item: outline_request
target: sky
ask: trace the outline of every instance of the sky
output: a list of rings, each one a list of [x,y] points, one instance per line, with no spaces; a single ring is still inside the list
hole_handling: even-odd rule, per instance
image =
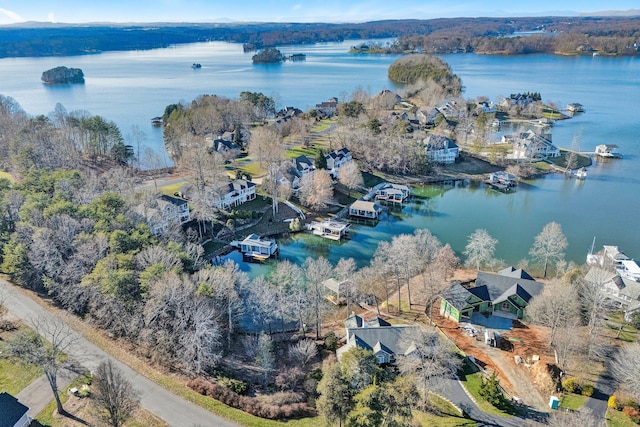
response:
[[[67,23],[110,22],[273,22],[361,22],[386,19],[425,19],[455,17],[475,17],[558,16],[568,16],[605,10],[627,10],[640,8],[639,0],[610,0],[606,2],[591,0],[539,0],[533,1],[495,0],[328,0],[88,0],[0,0],[0,25],[29,21]]]

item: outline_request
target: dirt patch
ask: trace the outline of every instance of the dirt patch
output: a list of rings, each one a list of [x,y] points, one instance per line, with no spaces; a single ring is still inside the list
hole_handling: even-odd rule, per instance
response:
[[[542,328],[524,325],[518,321],[514,322],[515,326],[511,331],[501,331],[500,335],[512,345],[511,351],[507,351],[492,347],[484,342],[484,328],[480,326],[474,326],[476,333],[472,335],[464,329],[457,322],[441,317],[439,311],[439,304],[435,304],[432,310],[432,318],[437,326],[466,354],[475,358],[477,364],[488,372],[496,372],[504,389],[512,396],[521,398],[524,404],[528,405],[540,411],[548,411],[546,397],[552,384],[546,370],[546,365],[552,361],[548,348],[546,331]],[[519,355],[519,364],[515,359]]]
[[[69,397],[67,401],[63,406],[67,414],[63,415],[59,414],[56,409],[53,415],[54,422],[55,427],[70,427],[97,426],[104,425],[98,416],[90,398],[81,398],[69,393]],[[152,427],[164,427],[169,425],[167,423],[142,408],[138,408],[132,415],[132,416],[123,426],[142,425]]]

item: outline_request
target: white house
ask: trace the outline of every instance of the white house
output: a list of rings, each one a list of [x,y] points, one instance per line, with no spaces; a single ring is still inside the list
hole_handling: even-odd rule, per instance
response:
[[[585,281],[590,282],[598,286],[607,298],[614,302],[625,309],[625,317],[630,317],[630,313],[640,308],[640,282],[619,275],[614,272],[594,266],[589,271],[585,277]]]
[[[148,207],[141,205],[136,207],[135,211],[145,218],[146,221],[155,235],[159,235],[165,232],[171,223],[176,223],[182,225],[191,220],[188,202],[184,199],[161,194],[156,200],[155,206]]]
[[[32,420],[28,415],[28,407],[18,401],[18,399],[6,392],[2,392],[0,395],[0,427],[25,427],[29,426]]]
[[[544,159],[550,157],[556,157],[560,156],[560,151],[551,141],[551,134],[538,134],[532,130],[516,134],[508,135],[504,135],[501,141],[512,145],[513,149],[512,158],[517,160],[528,159]]]
[[[244,257],[262,261],[277,253],[278,247],[277,243],[273,240],[269,239],[263,239],[255,234],[251,234],[241,241],[232,241],[230,245],[238,248]]]
[[[434,162],[447,164],[454,163],[459,154],[459,147],[449,138],[442,135],[432,134],[423,140],[424,147],[426,156],[430,158]]]
[[[338,150],[335,150],[325,155],[327,165],[326,170],[334,179],[337,178],[340,167],[346,163],[352,161],[352,157],[350,151],[345,147]]]
[[[243,179],[239,179],[219,187],[218,188],[214,196],[213,205],[219,209],[226,209],[238,206],[244,203],[255,199],[256,195],[256,187],[255,183]]]

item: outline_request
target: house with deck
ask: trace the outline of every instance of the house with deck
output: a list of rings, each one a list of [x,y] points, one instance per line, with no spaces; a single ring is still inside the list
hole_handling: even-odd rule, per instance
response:
[[[349,296],[355,294],[356,289],[354,283],[349,280],[338,281],[334,278],[330,278],[322,282],[323,286],[327,292],[327,296],[332,302],[338,303],[345,300]]]
[[[135,211],[143,217],[155,235],[161,235],[167,230],[172,223],[183,225],[191,220],[188,202],[184,198],[174,197],[166,195],[161,195],[153,202],[151,206],[141,205],[135,207]]]
[[[367,219],[377,219],[381,213],[382,209],[377,203],[368,201],[358,200],[349,206],[349,216]]]
[[[244,179],[240,179],[221,185],[215,190],[215,194],[213,196],[213,205],[218,209],[226,209],[239,206],[240,205],[256,198],[256,184]]]
[[[6,392],[2,392],[0,395],[0,427],[26,427],[31,424],[32,420],[28,415],[29,408],[23,404],[19,402],[17,398]]]
[[[374,352],[378,364],[392,364],[396,362],[397,357],[410,355],[415,349],[415,345],[412,339],[417,333],[420,327],[413,325],[392,325],[379,317],[367,322],[361,317],[356,315],[352,315],[345,321],[346,337],[346,344],[336,350],[336,354],[339,361],[345,353],[354,348],[360,348]]]
[[[560,150],[552,143],[551,134],[539,134],[530,129],[525,132],[509,135],[504,135],[500,142],[512,145],[512,153],[511,158],[515,160],[520,160],[545,159],[550,157],[554,158],[560,156]]]
[[[442,293],[440,305],[440,314],[457,322],[469,320],[475,312],[487,315],[493,315],[513,319],[523,319],[524,310],[531,299],[541,293],[543,289],[543,285],[532,278],[525,270],[508,267],[496,273],[479,272],[474,282],[466,284],[454,283]]]
[[[640,309],[640,276],[637,281],[633,274],[626,274],[618,268],[614,270],[593,266],[585,276],[584,280],[598,287],[606,297],[615,305],[624,309],[625,320],[629,321],[632,314]],[[633,266],[624,267],[631,270],[640,272],[640,268],[634,261],[628,260],[622,260],[621,265],[633,263]]]
[[[448,164],[454,163],[459,156],[460,151],[458,145],[449,138],[442,135],[432,134],[423,140],[423,144],[426,156],[433,161],[437,163]]]
[[[350,151],[345,147],[338,150],[335,150],[325,155],[326,163],[326,170],[334,179],[337,178],[340,167],[346,163],[352,161],[352,156]]]

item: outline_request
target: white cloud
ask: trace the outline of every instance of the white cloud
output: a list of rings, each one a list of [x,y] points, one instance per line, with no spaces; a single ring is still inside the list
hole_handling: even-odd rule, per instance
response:
[[[10,20],[9,23],[24,22],[25,20],[18,14],[10,10],[4,9],[5,8],[0,8],[0,21],[4,21],[6,20],[2,19],[2,15]]]

